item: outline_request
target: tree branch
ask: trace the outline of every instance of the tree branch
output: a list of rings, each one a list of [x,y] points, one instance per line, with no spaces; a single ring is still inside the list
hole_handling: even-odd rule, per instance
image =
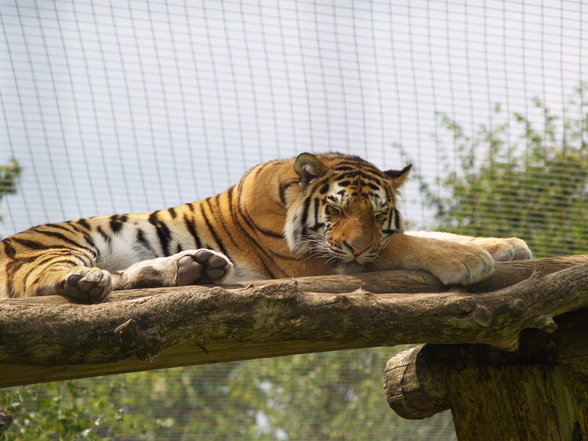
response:
[[[445,289],[429,274],[418,271],[392,271],[357,275],[305,278],[294,281],[253,282],[249,286],[232,288],[192,286],[115,292],[108,303],[93,305],[77,305],[65,303],[58,297],[9,300],[0,302],[0,387],[39,382],[187,365],[200,364],[311,352],[413,343],[484,343],[506,349],[517,348],[519,332],[527,327],[554,331],[553,316],[588,305],[588,255],[566,258],[513,262],[498,264],[496,273],[487,281],[472,287],[472,293],[459,289],[435,293],[430,291]],[[488,286],[493,289],[505,281],[515,281],[534,271],[533,276],[513,286],[485,292]],[[394,290],[405,290],[400,294],[389,294]]]

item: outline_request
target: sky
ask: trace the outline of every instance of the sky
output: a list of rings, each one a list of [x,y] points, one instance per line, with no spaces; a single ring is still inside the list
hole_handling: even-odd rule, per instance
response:
[[[223,191],[256,163],[305,152],[341,151],[360,155],[382,168],[400,168],[410,161],[432,183],[446,172],[441,163],[456,157],[455,148],[435,113],[442,111],[471,131],[482,123],[491,127],[502,120],[491,111],[498,102],[506,115],[517,111],[536,121],[539,117],[530,100],[537,96],[557,112],[562,112],[567,99],[588,73],[588,30],[581,25],[588,20],[588,6],[572,1],[297,1],[60,1],[0,1],[0,164],[14,157],[24,166],[17,193],[0,201],[0,237],[37,224],[94,215],[149,211],[192,201]],[[434,222],[415,181],[405,187],[404,216],[415,226],[429,229]]]

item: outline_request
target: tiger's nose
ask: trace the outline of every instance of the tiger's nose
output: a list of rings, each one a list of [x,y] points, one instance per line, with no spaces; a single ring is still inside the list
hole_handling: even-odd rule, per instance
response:
[[[358,256],[369,247],[363,243],[359,243],[355,242],[349,243],[345,241],[344,244],[352,251],[353,255],[357,257]]]

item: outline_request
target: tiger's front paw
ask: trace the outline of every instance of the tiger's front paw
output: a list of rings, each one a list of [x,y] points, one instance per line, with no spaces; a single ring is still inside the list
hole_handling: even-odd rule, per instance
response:
[[[516,237],[506,238],[477,238],[471,243],[486,249],[491,254],[495,261],[523,260],[532,258],[532,253],[525,241]]]
[[[439,278],[444,285],[470,285],[486,278],[494,271],[494,261],[491,255],[486,251],[480,248],[467,246],[460,246],[450,252],[439,256],[429,268],[429,271]]]

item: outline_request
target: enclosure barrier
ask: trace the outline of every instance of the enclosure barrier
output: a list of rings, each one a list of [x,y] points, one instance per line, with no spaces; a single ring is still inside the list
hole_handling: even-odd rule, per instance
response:
[[[92,305],[75,305],[57,296],[0,300],[0,387],[164,368],[314,352],[416,343],[428,343],[395,355],[385,367],[385,388],[391,407],[404,418],[423,418],[451,408],[459,440],[562,440],[571,441],[588,439],[588,308],[588,278],[588,255],[496,263],[496,271],[486,280],[465,288],[446,287],[425,271],[387,271],[349,275],[308,277],[289,280],[256,281],[228,287],[195,286],[121,291],[112,293],[107,303]]]

